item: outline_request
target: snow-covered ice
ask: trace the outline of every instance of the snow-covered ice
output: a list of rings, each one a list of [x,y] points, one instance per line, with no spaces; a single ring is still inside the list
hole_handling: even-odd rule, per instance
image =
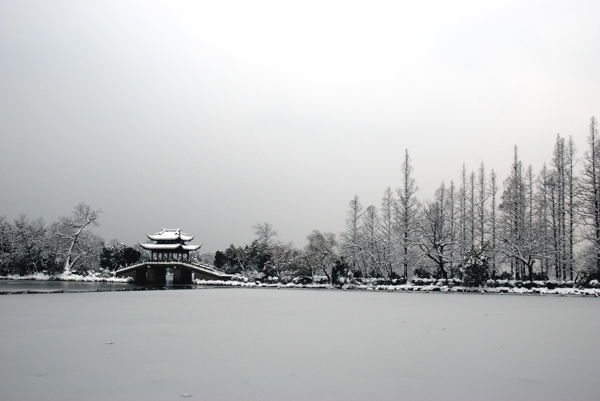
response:
[[[199,400],[446,400],[598,400],[597,378],[600,374],[600,307],[598,298],[444,294],[350,291],[224,288],[186,291],[159,291],[32,295],[8,295],[0,297],[0,400],[181,400],[185,394]]]

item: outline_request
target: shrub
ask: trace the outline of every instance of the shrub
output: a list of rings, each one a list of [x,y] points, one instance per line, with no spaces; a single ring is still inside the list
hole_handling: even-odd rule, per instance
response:
[[[510,272],[504,271],[497,275],[496,278],[498,280],[510,280],[512,279],[512,275]]]
[[[486,246],[479,247],[473,248],[466,254],[462,269],[463,277],[463,281],[466,286],[475,287],[484,285],[490,276],[489,273],[489,265],[486,253]]]
[[[331,275],[332,285],[342,285],[349,273],[350,269],[349,267],[343,258],[336,260],[334,265],[332,269]]]
[[[414,276],[418,278],[423,278],[427,279],[431,278],[431,274],[427,269],[419,267],[414,270]]]

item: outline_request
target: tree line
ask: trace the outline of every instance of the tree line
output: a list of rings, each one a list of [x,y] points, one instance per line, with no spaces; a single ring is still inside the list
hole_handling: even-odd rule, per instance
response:
[[[266,223],[256,226],[256,239],[249,245],[238,247],[233,245],[215,254],[215,265],[232,273],[255,274],[278,277],[303,277],[309,282],[319,275],[332,283],[334,277],[368,278],[407,281],[414,277],[422,277],[472,279],[474,274],[480,284],[490,277],[528,281],[539,280],[578,281],[598,278],[600,273],[600,144],[597,119],[591,117],[588,140],[582,159],[578,159],[574,138],[555,135],[553,151],[548,162],[537,173],[522,161],[515,145],[509,175],[500,183],[494,169],[488,171],[483,161],[476,171],[467,171],[464,163],[457,181],[442,182],[430,199],[420,200],[408,149],[403,156],[399,186],[385,188],[379,208],[374,205],[362,206],[358,195],[350,199],[344,231],[337,240],[335,233],[325,233],[315,230],[308,236],[306,246],[300,249],[278,241],[271,225]]]
[[[61,274],[79,273],[91,270],[114,270],[127,264],[135,263],[141,256],[139,251],[116,241],[106,244],[100,236],[89,229],[98,225],[99,211],[84,203],[77,204],[70,215],[62,217],[57,221],[47,225],[41,218],[30,220],[25,215],[21,215],[12,222],[7,221],[4,217],[0,217],[0,275],[30,275],[38,273],[44,273],[52,275]]]

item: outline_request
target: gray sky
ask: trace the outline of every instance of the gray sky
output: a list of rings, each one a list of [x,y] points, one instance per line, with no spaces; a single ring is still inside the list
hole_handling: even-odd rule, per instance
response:
[[[98,232],[107,239],[117,238],[132,243],[163,227],[178,227],[195,234],[207,251],[250,240],[255,222],[270,221],[283,239],[301,246],[311,229],[341,232],[348,202],[356,192],[364,204],[379,204],[385,187],[399,185],[403,148],[410,148],[421,198],[428,198],[440,181],[458,178],[462,162],[475,169],[482,159],[503,178],[510,165],[513,144],[519,144],[523,160],[537,169],[550,158],[555,133],[573,134],[580,151],[584,149],[590,115],[600,113],[600,1],[422,1],[418,2],[280,1],[14,1],[0,0],[0,214],[12,219],[21,212],[51,221],[67,213],[80,200],[104,211]]]

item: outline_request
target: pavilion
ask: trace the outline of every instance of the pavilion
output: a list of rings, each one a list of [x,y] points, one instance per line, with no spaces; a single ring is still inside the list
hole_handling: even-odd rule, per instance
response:
[[[194,236],[183,233],[180,228],[175,229],[163,229],[159,232],[154,234],[147,234],[147,237],[155,243],[140,243],[140,246],[144,249],[151,251],[151,261],[164,262],[190,262],[190,257],[189,253],[199,250],[202,245],[190,245],[186,243],[192,241]]]
[[[150,251],[150,259],[130,266],[123,266],[115,272],[117,277],[131,277],[135,283],[163,286],[166,282],[167,273],[170,272],[173,276],[173,284],[192,284],[195,280],[230,280],[232,276],[223,272],[208,264],[197,261],[193,261],[190,257],[190,252],[198,251],[202,245],[192,245],[187,243],[193,240],[194,236],[183,233],[180,228],[175,229],[163,229],[159,232],[146,236],[154,242],[139,244],[143,249]]]

